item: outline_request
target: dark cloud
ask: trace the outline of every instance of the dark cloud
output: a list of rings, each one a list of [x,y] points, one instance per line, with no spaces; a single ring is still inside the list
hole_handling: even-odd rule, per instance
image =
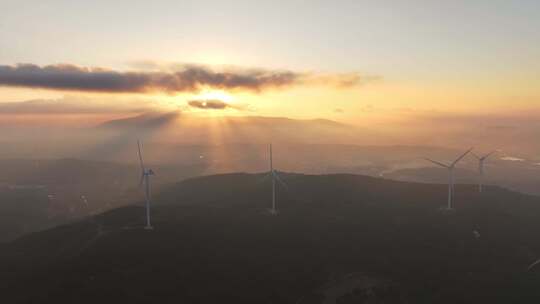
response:
[[[299,75],[288,71],[277,71],[255,70],[216,72],[206,67],[196,66],[187,66],[176,72],[121,72],[96,68],[92,69],[68,65],[54,65],[41,67],[33,64],[20,64],[15,66],[0,66],[0,85],[67,90],[95,92],[128,93],[140,93],[157,91],[170,93],[191,92],[197,91],[205,86],[222,89],[241,89],[255,91],[260,91],[268,88],[292,85],[299,79]]]
[[[240,110],[242,108],[241,107],[234,105],[232,105],[220,100],[191,100],[187,102],[190,107],[191,107],[199,109],[212,110],[223,110],[229,108]]]
[[[284,88],[292,85],[307,84],[324,84],[339,87],[348,87],[361,84],[366,80],[356,73],[335,75],[328,74],[320,75],[313,73],[300,73],[289,71],[232,68],[222,71],[217,71],[205,66],[193,65],[176,66],[174,71],[167,71],[123,72],[100,68],[89,68],[66,64],[42,66],[31,64],[19,64],[14,66],[0,65],[0,85],[8,86],[51,89],[73,91],[120,93],[134,93],[165,92],[171,94],[186,92],[195,92],[205,87],[232,90],[247,90],[257,92],[272,88]]]

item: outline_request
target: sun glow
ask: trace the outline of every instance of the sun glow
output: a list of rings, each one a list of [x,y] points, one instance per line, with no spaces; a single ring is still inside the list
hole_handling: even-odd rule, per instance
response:
[[[206,101],[217,100],[229,103],[235,100],[232,96],[226,92],[221,90],[208,90],[192,96],[191,97],[192,100],[197,100]]]

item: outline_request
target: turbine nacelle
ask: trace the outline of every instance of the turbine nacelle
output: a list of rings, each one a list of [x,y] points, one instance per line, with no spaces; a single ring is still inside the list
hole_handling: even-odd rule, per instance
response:
[[[470,152],[471,152],[473,148],[471,148],[462,154],[455,160],[450,164],[447,164],[429,159],[430,158],[424,158],[427,160],[441,167],[447,168],[449,173],[448,190],[448,198],[446,210],[453,210],[452,205],[452,201],[454,193],[454,169],[457,163],[462,159]]]
[[[477,154],[473,153],[471,153],[472,155],[480,161],[483,162],[485,160],[490,156],[496,152],[498,151],[493,151],[483,156],[478,156]]]
[[[448,169],[451,170],[456,166],[456,164],[470,152],[471,152],[473,148],[471,148],[461,155],[449,165],[444,163],[432,160],[428,158],[425,158],[425,160],[429,161],[437,165]]]
[[[480,193],[483,191],[483,183],[484,167],[484,163],[486,159],[497,151],[493,151],[483,156],[479,156],[473,153],[472,153],[478,160],[479,161],[478,166],[479,178],[478,185],[478,189]]]

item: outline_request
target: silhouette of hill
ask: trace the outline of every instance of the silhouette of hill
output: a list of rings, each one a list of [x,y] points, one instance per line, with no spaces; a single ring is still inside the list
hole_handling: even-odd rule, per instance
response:
[[[247,116],[238,117],[229,116],[224,118],[228,123],[258,126],[276,127],[307,126],[321,126],[341,128],[351,128],[348,125],[327,119],[311,119],[301,120],[282,117]],[[160,127],[164,124],[172,122],[177,119],[186,119],[202,121],[208,120],[207,118],[199,117],[181,117],[179,112],[159,113],[154,113],[150,112],[126,118],[116,119],[102,123],[99,127],[112,128],[116,128],[135,127],[139,128],[154,127]]]
[[[126,118],[116,119],[108,121],[103,123],[98,126],[100,128],[118,128],[122,129],[131,128],[141,129],[150,128],[157,128],[161,127],[170,123],[179,117],[180,113],[178,112],[160,113],[156,113],[150,112]]]
[[[215,119],[191,114],[181,114],[177,112],[169,113],[147,113],[131,117],[113,120],[102,123],[94,130],[116,134],[131,135],[135,130],[140,138],[146,141],[151,140],[156,141],[156,136],[162,141],[179,144],[208,144],[207,137],[220,135],[220,143],[250,143],[254,144],[261,143],[266,143],[270,140],[277,142],[289,142],[316,143],[325,142],[325,138],[337,143],[348,142],[355,142],[363,138],[365,143],[368,134],[363,129],[326,119],[293,119],[281,117],[241,116],[225,116]]]
[[[533,303],[540,299],[540,277],[535,268],[528,272],[526,267],[540,256],[540,198],[521,194],[496,187],[487,187],[485,193],[478,194],[474,185],[456,185],[455,212],[443,212],[438,208],[446,203],[446,185],[406,183],[355,175],[306,175],[281,173],[290,190],[280,187],[277,194],[280,216],[270,216],[265,210],[270,204],[269,181],[261,174],[229,174],[190,179],[167,188],[156,196],[153,210],[154,231],[143,230],[144,210],[141,206],[124,207],[91,217],[76,223],[29,235],[0,247],[0,276],[3,299],[8,303],[368,303]]]

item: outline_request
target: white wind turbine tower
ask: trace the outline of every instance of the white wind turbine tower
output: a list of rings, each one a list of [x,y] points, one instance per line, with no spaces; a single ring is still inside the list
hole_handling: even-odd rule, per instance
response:
[[[270,170],[269,175],[272,181],[272,207],[269,211],[272,215],[276,215],[278,214],[278,210],[276,204],[276,181],[277,181],[285,188],[287,188],[287,186],[284,182],[279,176],[277,171],[273,168],[273,159],[272,148],[272,144],[269,145],[270,165]]]
[[[452,201],[454,193],[454,169],[457,163],[471,151],[472,151],[472,147],[460,156],[453,162],[449,165],[426,158],[426,160],[427,160],[437,165],[448,169],[449,176],[448,187],[448,193],[447,210],[453,210],[452,205]]]
[[[155,175],[153,170],[145,168],[142,156],[141,149],[141,145],[139,141],[137,141],[138,147],[138,154],[142,173],[141,174],[141,179],[139,185],[141,187],[144,183],[145,188],[146,210],[146,224],[145,229],[150,230],[154,228],[151,226],[150,215],[150,176]]]
[[[483,186],[484,170],[484,163],[486,159],[494,153],[497,151],[493,151],[481,157],[475,154],[476,153],[471,153],[478,159],[479,163],[479,168],[478,166],[479,174],[479,182],[478,187],[480,194],[483,190]]]

